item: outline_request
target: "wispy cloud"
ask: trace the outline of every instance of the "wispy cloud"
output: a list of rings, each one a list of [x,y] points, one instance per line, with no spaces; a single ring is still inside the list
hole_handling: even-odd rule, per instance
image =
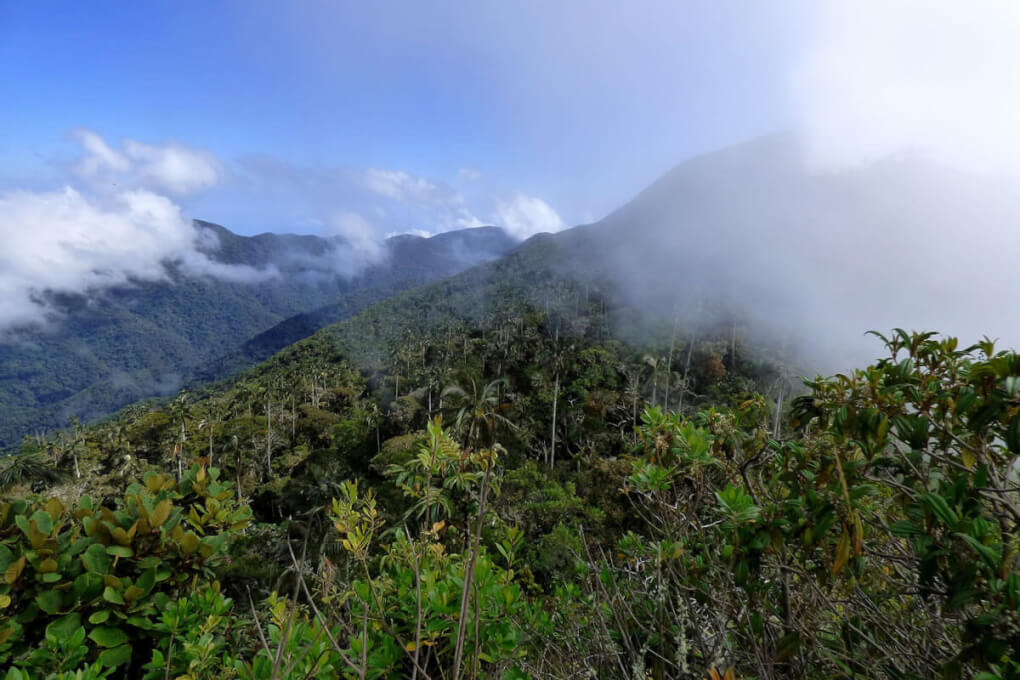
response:
[[[270,200],[278,212],[280,205],[290,206],[293,215],[289,224],[284,221],[282,229],[300,227],[318,234],[332,233],[326,225],[335,223],[337,214],[356,214],[366,221],[370,228],[361,230],[365,233],[371,232],[378,241],[395,234],[441,233],[446,231],[492,225],[503,227],[514,236],[524,238],[540,231],[556,231],[566,226],[555,210],[542,199],[485,185],[480,172],[460,168],[450,180],[419,175],[402,169],[390,168],[311,167],[295,165],[282,160],[264,156],[243,159],[238,170],[245,186],[235,186],[238,204],[246,203],[259,211]]]
[[[130,187],[142,186],[176,195],[187,195],[213,186],[219,182],[223,173],[222,165],[210,152],[177,144],[156,146],[129,139],[124,141],[121,150],[114,149],[96,132],[82,128],[73,133],[85,152],[75,169],[80,178],[91,182]]]
[[[370,168],[365,172],[364,179],[366,187],[371,191],[384,197],[402,201],[410,200],[419,201],[456,200],[460,196],[456,194],[444,195],[437,185],[421,177],[415,176],[400,170],[387,170],[375,168]]]
[[[361,261],[367,260],[374,261],[381,257],[383,250],[378,234],[378,228],[357,212],[346,211],[334,213],[328,224],[329,234],[343,240],[349,247],[351,257]]]
[[[502,227],[513,236],[524,239],[541,232],[554,232],[562,230],[566,225],[555,210],[542,199],[517,192],[511,199],[498,202],[493,215],[493,222],[498,226]]]

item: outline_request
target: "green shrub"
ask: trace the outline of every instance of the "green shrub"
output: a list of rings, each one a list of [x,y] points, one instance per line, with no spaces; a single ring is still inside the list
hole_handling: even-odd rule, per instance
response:
[[[166,633],[158,626],[164,612],[176,599],[214,583],[217,568],[226,558],[227,541],[249,523],[250,509],[236,502],[230,486],[219,481],[219,470],[194,466],[177,484],[171,477],[150,473],[143,484],[132,484],[119,502],[109,507],[84,496],[74,508],[67,508],[57,499],[18,500],[0,505],[0,664],[44,671],[71,670],[82,658],[106,667],[116,667],[138,656],[147,658],[145,650]],[[72,643],[80,637],[89,639],[87,654]],[[57,655],[36,652],[48,645]],[[52,664],[57,657],[64,659],[58,669]]]

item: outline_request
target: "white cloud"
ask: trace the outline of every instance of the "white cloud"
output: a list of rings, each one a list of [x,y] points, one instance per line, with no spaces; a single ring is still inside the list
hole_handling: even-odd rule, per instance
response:
[[[1012,0],[861,0],[853,2],[828,1],[819,7],[811,32],[812,40],[792,81],[796,108],[807,133],[814,160],[829,166],[877,159],[904,148],[922,152],[941,161],[963,169],[1020,174],[1020,33],[1020,4]]]
[[[384,199],[389,202],[389,211],[377,205],[372,209],[386,224],[386,233],[414,233],[425,231],[436,233],[457,229],[471,228],[486,225],[469,209],[465,196],[445,183],[428,179],[400,170],[388,170],[372,168],[362,172],[361,181],[374,200]],[[463,169],[457,173],[463,178]]]
[[[451,219],[443,222],[439,225],[442,231],[453,229],[464,229],[485,226],[485,223],[473,214],[466,208],[460,208],[453,214]]]
[[[422,238],[430,238],[436,234],[425,230],[416,229],[405,232],[390,232],[384,235],[386,239],[388,239],[399,236],[414,236]]]
[[[340,269],[346,271],[356,272],[367,263],[380,260],[384,253],[384,248],[379,238],[379,229],[356,212],[344,211],[333,214],[328,226],[330,235],[343,240],[348,248],[335,248],[336,257],[342,261]]]
[[[156,186],[176,194],[188,194],[212,186],[218,182],[221,172],[219,164],[211,154],[203,151],[191,149],[174,144],[158,147],[129,140],[125,142],[125,152],[134,161],[136,171],[143,184]]]
[[[132,140],[125,140],[121,150],[113,149],[99,134],[87,129],[79,129],[74,133],[87,155],[75,166],[79,176],[94,183],[105,185],[115,184],[122,187],[142,187],[159,190],[178,195],[184,195],[208,188],[218,183],[223,173],[222,166],[212,154],[206,151],[173,144],[155,146]]]
[[[79,129],[74,134],[88,155],[81,160],[77,169],[80,175],[87,177],[92,177],[104,170],[110,170],[114,172],[127,172],[130,168],[130,161],[122,154],[110,148],[102,137],[93,131],[85,129]]]
[[[421,177],[415,176],[403,171],[371,168],[364,172],[364,180],[366,187],[371,191],[383,197],[402,201],[407,200],[428,201],[435,200],[442,193],[437,185]]]
[[[197,228],[163,192],[184,195],[215,184],[221,175],[220,164],[207,152],[176,145],[154,146],[127,139],[119,149],[111,147],[99,134],[81,128],[74,133],[84,152],[73,171],[88,189],[69,186],[54,191],[13,191],[0,194],[0,328],[43,322],[50,318],[54,311],[50,303],[53,293],[74,293],[90,297],[106,289],[135,280],[161,280],[167,276],[167,263],[172,263],[184,274],[240,282],[252,282],[279,274],[274,268],[263,270],[217,262],[206,254],[220,247],[215,233]]]
[[[518,193],[512,199],[498,203],[492,220],[495,224],[504,228],[508,233],[517,238],[524,239],[541,232],[557,232],[566,226],[556,211],[542,199]]]
[[[170,200],[146,190],[130,190],[117,193],[102,201],[91,199],[73,188],[66,188],[50,192],[14,192],[0,195],[0,327],[42,321],[48,313],[44,300],[46,292],[91,293],[132,280],[157,280],[165,277],[164,260],[177,260],[186,272],[249,279],[254,272],[248,268],[227,268],[211,261],[195,249],[199,233]]]

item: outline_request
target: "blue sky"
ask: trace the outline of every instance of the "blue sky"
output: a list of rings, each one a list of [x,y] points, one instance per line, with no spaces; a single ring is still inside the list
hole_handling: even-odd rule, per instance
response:
[[[125,139],[154,147],[172,144],[216,160],[217,181],[172,197],[186,215],[216,221],[244,234],[268,230],[324,233],[354,219],[373,234],[413,230],[435,231],[473,223],[513,222],[521,233],[599,219],[677,163],[693,155],[792,125],[788,82],[802,46],[808,14],[803,3],[685,2],[303,2],[11,2],[0,6],[0,190],[54,188],[83,181],[71,171],[82,160],[81,129],[98,134],[111,149],[124,152]]]
[[[335,270],[347,276],[385,253],[380,241],[389,234],[497,224],[520,238],[597,220],[691,156],[781,130],[796,130],[807,172],[837,172],[906,150],[961,169],[1020,178],[1020,5],[1016,0],[519,0],[406,1],[240,0],[142,2],[0,1],[0,328],[40,320],[39,290],[97,293],[130,280],[161,280],[167,259],[195,274],[248,282],[274,274],[216,263],[192,218],[212,220],[246,235],[270,230],[334,236]],[[988,281],[984,258],[976,256],[958,280]],[[868,258],[874,244],[862,239],[859,252],[840,252],[845,259]],[[1018,235],[1008,229],[994,236],[1014,253]],[[957,243],[960,234],[930,232],[927,241]],[[678,243],[692,225],[676,224]]]

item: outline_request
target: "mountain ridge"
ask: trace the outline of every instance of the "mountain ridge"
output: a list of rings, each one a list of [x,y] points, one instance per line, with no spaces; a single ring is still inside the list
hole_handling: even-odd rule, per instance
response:
[[[387,243],[377,257],[354,276],[344,277],[329,268],[347,264],[332,257],[342,242],[304,235],[240,236],[219,225],[198,220],[194,225],[216,237],[202,244],[218,264],[247,266],[260,274],[252,281],[226,281],[211,275],[189,276],[169,262],[165,281],[137,281],[92,296],[55,294],[51,300],[60,304],[58,322],[44,328],[21,329],[10,334],[0,346],[0,405],[6,414],[0,425],[0,450],[15,446],[23,435],[67,425],[70,416],[92,421],[138,399],[168,395],[191,380],[190,374],[205,362],[240,347],[245,341],[295,314],[355,296],[348,302],[353,310],[397,292],[450,274],[514,248],[517,242],[501,229],[491,227],[444,234],[436,241],[416,235]]]

